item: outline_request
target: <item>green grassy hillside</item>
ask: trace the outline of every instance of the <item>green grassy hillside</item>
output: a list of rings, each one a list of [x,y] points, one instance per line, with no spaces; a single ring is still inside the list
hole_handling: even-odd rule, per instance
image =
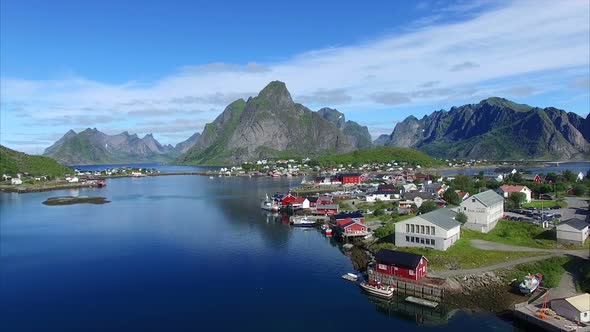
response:
[[[18,173],[29,173],[32,175],[41,176],[45,175],[54,176],[61,176],[66,173],[73,173],[73,170],[59,164],[54,160],[48,157],[40,156],[34,156],[12,150],[0,145],[0,174],[14,175]]]
[[[377,148],[358,150],[344,154],[330,155],[317,158],[320,164],[324,165],[349,164],[359,164],[376,162],[381,163],[395,161],[399,163],[402,162],[406,162],[413,165],[419,165],[423,167],[429,167],[441,164],[424,153],[413,149],[394,147],[375,147]]]

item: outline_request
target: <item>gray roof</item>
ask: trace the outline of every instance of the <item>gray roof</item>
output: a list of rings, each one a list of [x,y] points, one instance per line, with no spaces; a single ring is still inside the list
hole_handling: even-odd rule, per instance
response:
[[[420,197],[423,199],[433,199],[437,196],[435,194],[426,192],[420,192],[414,191],[412,192],[407,192],[404,194],[404,198],[406,199],[413,200],[414,198],[419,196]]]
[[[503,197],[498,194],[493,190],[489,190],[485,191],[472,196],[470,197],[478,199],[481,203],[488,207],[494,205],[498,203],[503,202]]]
[[[441,208],[418,216],[446,230],[449,230],[453,228],[462,225],[454,219],[456,213],[446,208]]]
[[[583,230],[584,228],[589,226],[590,224],[588,221],[583,220],[579,218],[571,218],[560,223],[558,226],[563,225],[565,224],[578,230]]]

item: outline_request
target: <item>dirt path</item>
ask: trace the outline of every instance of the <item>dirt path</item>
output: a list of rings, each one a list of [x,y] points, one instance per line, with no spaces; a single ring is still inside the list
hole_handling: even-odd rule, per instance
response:
[[[521,264],[542,260],[557,256],[568,255],[579,257],[587,259],[590,257],[590,251],[586,249],[576,250],[543,249],[508,245],[504,244],[481,240],[471,240],[471,244],[476,248],[483,250],[514,251],[525,252],[537,252],[548,253],[546,255],[522,258],[493,265],[472,269],[466,269],[442,271],[438,272],[434,271],[433,275],[440,277],[450,277],[473,274],[479,274],[506,268]],[[563,285],[562,289],[564,294],[571,291],[573,288],[575,291],[574,277],[568,272],[569,277],[564,276],[562,280]]]
[[[450,277],[466,275],[475,274],[480,274],[510,267],[521,264],[542,260],[561,255],[556,253],[541,256],[529,257],[522,258],[498,264],[472,269],[467,269],[453,270],[443,271],[437,272],[435,271],[431,274],[437,277],[447,278]]]
[[[565,254],[579,257],[584,258],[590,258],[590,250],[586,249],[576,250],[550,249],[533,248],[520,246],[515,246],[482,240],[470,240],[471,244],[476,248],[483,250],[513,251],[526,252],[543,252],[555,254]]]

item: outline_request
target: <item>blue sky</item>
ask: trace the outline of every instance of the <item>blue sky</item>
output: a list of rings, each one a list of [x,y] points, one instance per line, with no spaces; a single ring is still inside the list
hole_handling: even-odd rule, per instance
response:
[[[161,142],[174,144],[185,139],[211,121],[234,99],[254,95],[271,80],[280,80],[286,83],[294,99],[315,110],[325,106],[338,108],[350,119],[368,126],[374,136],[391,132],[396,123],[411,114],[420,117],[433,111],[467,103],[476,103],[489,96],[498,96],[540,107],[554,106],[586,116],[590,107],[590,2],[583,0],[561,1],[367,1],[349,6],[340,1],[300,1],[296,2],[256,1],[55,1],[2,0],[0,11],[0,144],[29,153],[40,153],[69,129],[80,130],[90,126],[112,134],[126,130],[141,135],[152,133]]]

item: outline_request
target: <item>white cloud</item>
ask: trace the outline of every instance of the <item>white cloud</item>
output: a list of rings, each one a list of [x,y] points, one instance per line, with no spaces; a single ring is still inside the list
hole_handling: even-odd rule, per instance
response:
[[[129,82],[122,84],[108,84],[78,77],[34,81],[4,77],[0,83],[0,95],[4,105],[22,104],[19,110],[4,106],[1,112],[25,112],[38,119],[82,116],[92,108],[94,116],[140,114],[146,117],[170,114],[170,110],[177,110],[184,115],[193,112],[201,118],[213,119],[231,99],[246,98],[273,80],[285,81],[294,99],[335,104],[326,106],[337,107],[343,104],[368,111],[388,105],[406,104],[419,105],[434,105],[437,101],[462,100],[466,94],[473,95],[485,83],[494,80],[506,80],[503,89],[524,95],[535,93],[540,87],[510,84],[510,77],[562,70],[586,70],[589,63],[590,20],[588,1],[520,1],[498,5],[481,13],[482,5],[475,6],[479,15],[461,22],[423,26],[399,35],[387,36],[362,44],[313,50],[276,63],[248,63],[244,65],[219,63],[182,67],[180,71],[152,82]],[[446,11],[467,11],[473,7],[466,2]]]

